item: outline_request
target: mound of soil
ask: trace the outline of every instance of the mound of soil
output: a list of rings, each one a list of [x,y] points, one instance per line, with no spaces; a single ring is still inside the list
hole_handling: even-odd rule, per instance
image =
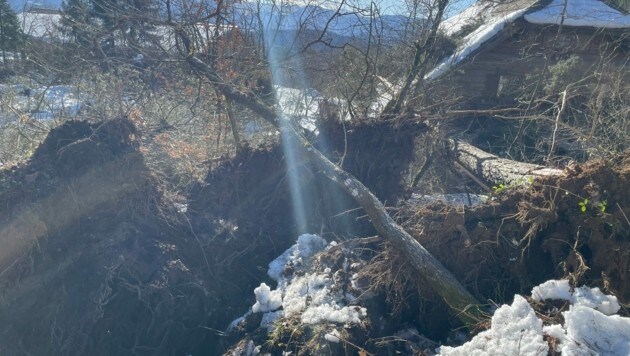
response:
[[[329,181],[308,162],[302,159],[292,173],[297,179],[297,185],[307,203],[304,207],[305,227],[296,225],[294,202],[291,198],[291,192],[285,154],[279,144],[271,147],[256,150],[246,147],[238,152],[236,156],[220,163],[210,171],[204,183],[197,186],[190,194],[188,213],[194,230],[207,249],[212,251],[210,264],[216,267],[219,275],[226,275],[229,283],[234,281],[234,271],[242,271],[245,265],[256,267],[246,273],[252,277],[239,276],[241,290],[235,289],[235,293],[250,293],[264,279],[267,264],[294,243],[296,236],[303,232],[320,233],[330,239],[345,239],[357,236],[369,236],[375,233],[373,228],[351,196]],[[382,198],[395,203],[404,191],[403,177],[411,159],[413,140],[419,129],[397,128],[383,123],[349,127],[345,136],[342,125],[331,123],[320,136],[319,145],[327,156],[337,162],[343,156],[345,169],[354,174]]]
[[[69,122],[51,132],[28,163],[0,175],[0,289],[1,293],[0,316],[0,355],[53,355],[176,354],[197,353],[215,342],[205,328],[213,302],[202,270],[196,269],[200,256],[191,245],[183,225],[164,217],[173,213],[165,209],[159,186],[151,176],[138,149],[138,137],[134,127],[126,118],[97,124],[85,122]]]
[[[532,287],[548,279],[565,277],[571,279],[573,285],[587,284],[600,287],[603,291],[616,295],[624,304],[630,301],[630,273],[628,269],[630,253],[630,195],[627,190],[630,185],[630,152],[615,162],[595,161],[567,168],[562,176],[533,181],[531,186],[513,186],[494,196],[490,202],[477,207],[454,207],[437,204],[432,206],[419,207],[409,205],[402,207],[400,214],[401,223],[481,301],[509,302],[515,293],[528,295]],[[628,311],[624,310],[620,314],[627,315]]]

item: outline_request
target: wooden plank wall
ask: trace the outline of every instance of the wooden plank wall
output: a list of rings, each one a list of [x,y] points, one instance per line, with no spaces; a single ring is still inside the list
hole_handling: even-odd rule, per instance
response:
[[[505,76],[523,77],[528,74],[535,72],[566,58],[573,54],[579,55],[585,64],[596,65],[605,58],[618,66],[623,66],[627,65],[629,54],[628,43],[630,35],[628,31],[616,31],[586,28],[564,27],[558,34],[558,26],[543,26],[530,24],[524,21],[519,21],[512,24],[493,40],[485,45],[449,76],[444,85],[459,88],[459,92],[466,98],[491,97],[496,97],[499,78]]]

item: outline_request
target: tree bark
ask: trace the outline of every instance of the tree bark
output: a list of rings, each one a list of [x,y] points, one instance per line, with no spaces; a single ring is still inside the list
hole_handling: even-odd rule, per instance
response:
[[[540,165],[525,163],[508,159],[502,158],[484,151],[476,147],[464,142],[451,140],[452,150],[458,163],[459,163],[472,174],[483,179],[484,181],[496,184],[503,183],[514,184],[531,178],[557,176],[563,174],[562,170],[555,168],[551,168]]]
[[[233,137],[235,141],[235,145],[239,151],[242,147],[242,141],[240,135],[237,121],[233,111],[231,100],[228,98],[226,98],[225,103],[228,120],[229,120]]]
[[[406,256],[409,262],[429,285],[450,307],[458,318],[468,326],[471,326],[480,320],[479,302],[467,291],[451,273],[416,240],[395,222],[372,192],[353,176],[333,163],[314,147],[290,124],[283,124],[275,111],[262,103],[256,98],[246,94],[222,81],[212,68],[206,65],[199,59],[191,55],[187,57],[190,65],[215,84],[216,88],[228,98],[248,108],[275,126],[286,138],[298,142],[294,147],[299,147],[300,153],[320,167],[325,175],[352,196],[355,200],[366,212],[379,234],[390,242]]]

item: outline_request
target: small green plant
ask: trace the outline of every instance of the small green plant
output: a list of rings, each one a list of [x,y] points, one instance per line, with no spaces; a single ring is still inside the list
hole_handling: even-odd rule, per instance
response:
[[[501,183],[493,187],[493,190],[495,194],[498,194],[507,189],[509,186],[503,183]]]
[[[584,213],[588,210],[589,200],[588,198],[584,198],[584,199],[578,202],[579,207],[581,212]],[[607,209],[607,200],[603,200],[594,205],[601,213],[605,213]],[[592,202],[591,205],[593,205]]]
[[[589,202],[588,198],[584,198],[582,201],[578,202],[578,205],[580,206],[580,210],[583,214],[584,213],[587,211],[588,200]]]

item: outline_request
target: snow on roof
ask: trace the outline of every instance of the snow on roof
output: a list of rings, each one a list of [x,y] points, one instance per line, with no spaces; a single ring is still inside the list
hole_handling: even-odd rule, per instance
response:
[[[455,15],[445,20],[440,25],[440,30],[450,36],[454,35],[468,25],[480,24],[487,24],[496,20],[501,17],[518,10],[525,9],[531,9],[533,5],[537,3],[537,0],[512,0],[499,2],[488,0],[479,0]]]
[[[461,62],[485,43],[491,39],[501,31],[505,26],[521,16],[527,9],[521,9],[505,14],[500,14],[491,21],[481,26],[476,30],[464,38],[464,43],[449,57],[444,60],[425,76],[426,81],[436,79],[446,73],[453,66]]]
[[[527,22],[538,24],[552,24],[559,25],[561,21],[564,26],[609,28],[626,28],[630,27],[630,15],[624,14],[600,1],[597,0],[553,0],[550,4],[539,10],[525,15],[524,17]],[[561,20],[564,12],[564,21]],[[564,11],[565,5],[566,1],[566,12]]]
[[[440,29],[446,34],[450,36],[456,33],[462,29],[466,25],[470,23],[479,18],[482,14],[483,10],[487,9],[484,2],[476,2],[458,14],[443,21],[440,25]]]

